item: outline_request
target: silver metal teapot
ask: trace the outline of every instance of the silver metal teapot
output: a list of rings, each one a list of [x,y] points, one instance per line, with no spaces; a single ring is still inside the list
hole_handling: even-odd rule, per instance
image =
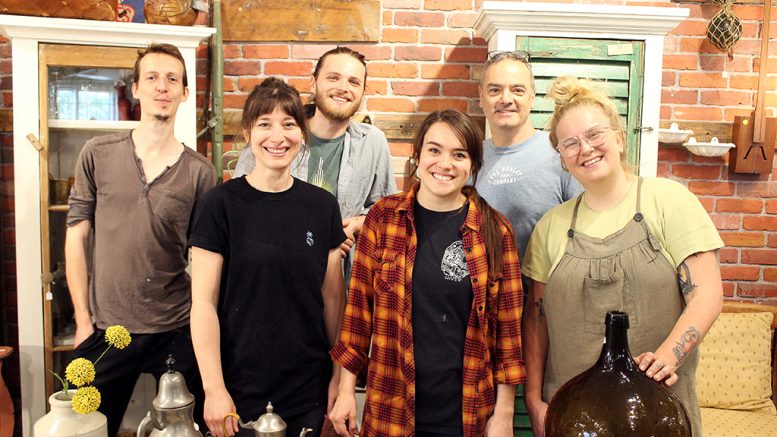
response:
[[[226,422],[229,417],[233,417],[237,420],[240,427],[244,429],[252,429],[256,437],[285,437],[285,433],[287,426],[280,416],[274,413],[272,404],[268,402],[266,409],[267,412],[254,421],[244,423],[236,413],[228,413],[223,420],[224,434],[228,435],[226,427]],[[314,431],[309,428],[303,428],[299,437],[303,437],[308,433]]]
[[[137,428],[137,437],[146,437],[149,428],[152,428],[149,437],[202,437],[193,419],[194,398],[187,388],[184,377],[181,373],[171,370],[175,360],[170,356],[166,362],[168,368],[167,372],[160,377],[158,393],[152,403],[154,409],[148,412]]]

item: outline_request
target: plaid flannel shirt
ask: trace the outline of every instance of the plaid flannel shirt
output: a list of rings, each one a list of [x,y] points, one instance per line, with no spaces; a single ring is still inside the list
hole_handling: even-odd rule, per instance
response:
[[[367,370],[367,394],[363,415],[362,436],[413,436],[415,431],[415,372],[412,321],[412,277],[417,244],[413,213],[417,185],[413,190],[387,197],[375,204],[368,214],[358,241],[346,309],[338,344],[330,351],[334,361],[358,376]],[[501,278],[489,279],[484,239],[480,231],[481,216],[474,202],[470,199],[468,214],[461,229],[473,292],[472,310],[468,321],[464,348],[462,418],[465,437],[483,436],[487,421],[493,413],[496,399],[495,385],[499,384],[516,385],[526,381],[522,355],[520,322],[523,302],[518,256],[509,222],[501,227],[503,247],[503,269]]]

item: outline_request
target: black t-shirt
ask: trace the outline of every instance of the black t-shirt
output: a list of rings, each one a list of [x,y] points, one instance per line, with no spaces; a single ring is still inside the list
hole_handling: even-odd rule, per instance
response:
[[[463,435],[462,410],[463,360],[466,330],[472,304],[473,294],[460,230],[467,215],[468,205],[450,212],[438,212],[426,210],[417,201],[414,206],[418,242],[412,280],[412,318],[414,337],[414,352],[416,372],[416,430],[444,434]]]
[[[290,189],[277,193],[261,192],[250,186],[245,178],[239,178],[214,188],[205,194],[196,212],[189,244],[224,256],[217,310],[220,324],[221,358],[225,384],[242,418],[254,420],[264,413],[268,401],[272,402],[276,413],[285,416],[306,412],[326,403],[328,382],[331,376],[331,362],[323,315],[324,304],[321,292],[330,249],[338,247],[345,239],[338,205],[334,195],[295,178]]]

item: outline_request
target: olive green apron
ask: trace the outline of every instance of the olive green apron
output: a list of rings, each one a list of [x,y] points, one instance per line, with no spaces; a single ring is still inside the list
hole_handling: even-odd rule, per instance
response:
[[[642,178],[638,178],[636,212],[632,220],[620,230],[603,239],[590,237],[574,230],[582,193],[577,199],[569,231],[565,253],[548,280],[544,296],[544,309],[550,338],[542,397],[547,402],[565,382],[592,366],[599,356],[605,332],[605,314],[612,310],[626,311],[629,317],[628,339],[631,353],[636,356],[644,352],[654,352],[668,336],[685,306],[679,287],[676,269],[661,252],[659,242],[651,235],[640,211]],[[693,435],[701,437],[701,425],[697,398],[695,392],[695,373],[698,362],[698,352],[694,350],[677,372],[680,380],[671,387],[685,405],[692,423]]]

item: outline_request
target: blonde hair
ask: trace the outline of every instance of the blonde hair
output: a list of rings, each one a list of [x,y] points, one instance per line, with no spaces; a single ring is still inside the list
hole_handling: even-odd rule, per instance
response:
[[[558,149],[557,125],[566,113],[575,108],[586,106],[600,109],[609,119],[611,129],[620,136],[625,147],[626,139],[621,118],[613,100],[592,81],[571,76],[562,76],[556,78],[548,88],[547,97],[551,98],[555,104],[554,112],[548,122],[549,136],[551,143],[556,150]],[[629,169],[626,163],[627,155],[624,150],[620,157],[625,169]]]

